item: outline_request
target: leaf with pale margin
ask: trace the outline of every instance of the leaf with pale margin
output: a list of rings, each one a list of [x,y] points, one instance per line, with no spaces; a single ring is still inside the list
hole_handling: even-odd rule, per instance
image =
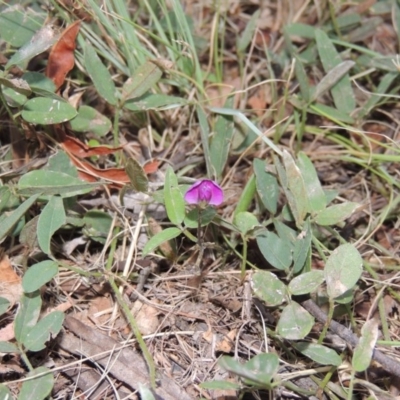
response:
[[[265,302],[267,306],[276,306],[281,304],[286,301],[286,287],[284,283],[274,274],[268,271],[260,271],[255,272],[252,276],[251,283],[252,289],[255,295],[255,296],[259,298]]]
[[[277,325],[277,331],[283,338],[291,340],[297,340],[302,339],[308,335],[311,330],[314,323],[314,318],[302,307],[296,302],[292,301],[291,303],[284,308],[281,314],[279,321]]]
[[[298,155],[297,166],[299,167],[305,186],[309,202],[310,208],[310,213],[317,213],[321,211],[326,208],[327,202],[325,193],[323,190],[320,182],[315,168],[311,161],[304,152],[300,152]]]
[[[378,322],[374,319],[369,319],[363,326],[361,332],[361,337],[353,352],[352,365],[356,372],[362,372],[366,370],[369,366],[372,359],[373,352],[377,341],[379,332],[378,329]]]
[[[325,226],[335,225],[343,221],[352,215],[352,214],[359,206],[359,204],[354,202],[344,202],[344,203],[333,205],[323,210],[316,215],[315,221],[318,225]]]
[[[333,299],[343,294],[355,286],[362,274],[362,259],[360,254],[356,248],[351,244],[343,244],[334,250],[328,259],[325,266],[324,271],[327,288],[328,296]]]
[[[292,295],[301,295],[311,293],[317,289],[324,281],[324,272],[319,270],[315,270],[306,272],[292,279],[288,286],[289,290]]]

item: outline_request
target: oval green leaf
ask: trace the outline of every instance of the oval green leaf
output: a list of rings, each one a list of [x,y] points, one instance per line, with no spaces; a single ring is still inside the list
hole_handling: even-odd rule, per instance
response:
[[[330,298],[334,298],[338,297],[355,286],[361,275],[362,271],[362,259],[360,254],[356,248],[351,244],[344,244],[335,249],[327,260],[324,271],[328,295]]]
[[[84,50],[84,64],[88,73],[92,80],[94,85],[98,92],[109,104],[113,105],[117,105],[117,99],[115,95],[115,85],[112,79],[111,75],[108,70],[104,65],[94,49],[89,43],[86,43]]]
[[[111,129],[112,125],[111,121],[105,116],[99,112],[95,109],[89,106],[81,106],[78,111],[78,114],[70,122],[71,129],[76,132],[90,132],[94,134],[99,137],[101,137],[108,133]]]
[[[169,240],[173,239],[177,237],[181,234],[181,230],[178,228],[172,227],[164,230],[158,233],[149,240],[144,247],[142,252],[143,256],[144,257],[163,243]]]
[[[25,121],[35,124],[49,125],[56,124],[68,121],[75,117],[77,115],[77,111],[69,103],[50,98],[38,97],[27,101],[23,106],[22,117]]]
[[[362,372],[366,370],[369,366],[371,361],[376,342],[378,338],[378,322],[374,319],[369,319],[363,326],[361,332],[361,337],[359,341],[354,350],[352,361],[352,366],[356,372]]]
[[[288,287],[291,294],[294,295],[301,295],[311,293],[317,289],[323,282],[325,278],[324,277],[324,271],[315,270],[314,271],[310,271],[298,276],[291,280]]]
[[[350,217],[353,212],[359,207],[359,204],[354,202],[344,202],[346,203],[337,204],[329,207],[323,210],[316,216],[315,221],[318,225],[324,226],[328,226],[337,224],[341,222]]]
[[[303,339],[311,330],[314,323],[314,318],[302,307],[297,303],[292,301],[291,303],[284,308],[281,314],[279,321],[277,325],[277,331],[280,335],[286,339],[292,340],[296,340]]]
[[[32,379],[24,381],[21,388],[18,398],[18,400],[43,400],[50,394],[54,384],[54,378],[52,372],[48,368],[44,367],[39,367],[28,373],[27,377]]]
[[[66,216],[62,197],[56,196],[52,196],[42,211],[39,218],[37,226],[37,232],[38,242],[41,249],[45,254],[51,254],[51,239],[54,233],[66,223]]]
[[[286,286],[279,279],[276,275],[268,271],[258,271],[253,274],[251,282],[252,288],[256,296],[265,302],[267,306],[276,306],[282,304],[286,299]]]
[[[254,173],[256,177],[256,183],[257,193],[261,201],[264,206],[270,213],[275,214],[277,210],[279,191],[278,183],[276,177],[265,170],[266,164],[263,160],[259,159],[254,159],[253,164]]]
[[[165,176],[164,197],[165,205],[168,217],[172,223],[176,225],[180,225],[183,221],[185,217],[185,205],[184,198],[178,186],[178,181],[176,176],[171,166],[168,166]]]
[[[40,351],[45,348],[45,344],[51,337],[55,337],[60,331],[64,320],[64,313],[60,311],[53,311],[40,320],[29,332],[25,338],[23,342],[25,348],[31,351]]]
[[[20,194],[25,195],[41,194],[46,195],[59,195],[64,198],[71,197],[90,192],[95,187],[99,185],[99,183],[88,183],[64,173],[56,171],[37,170],[29,172],[21,177],[18,183],[18,190]]]
[[[342,364],[342,360],[340,356],[332,349],[327,347],[320,344],[305,342],[298,342],[293,344],[293,346],[304,355],[316,362],[322,365],[328,365],[339,366]]]
[[[58,272],[58,264],[50,260],[46,260],[33,265],[26,271],[23,277],[22,282],[23,289],[25,293],[30,293],[35,291],[41,288],[42,286],[51,281],[51,280]]]
[[[234,223],[241,233],[245,235],[247,233],[252,230],[256,227],[260,225],[256,217],[252,213],[245,211],[244,212],[240,212],[234,216]]]
[[[292,247],[290,243],[282,239],[272,232],[264,232],[257,237],[257,244],[265,259],[274,267],[281,270],[287,270],[290,266],[292,262]]]

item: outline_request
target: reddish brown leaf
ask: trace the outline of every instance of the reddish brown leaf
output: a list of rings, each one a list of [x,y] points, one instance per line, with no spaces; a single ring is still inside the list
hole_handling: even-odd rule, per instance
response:
[[[122,147],[113,148],[105,146],[101,146],[91,147],[80,141],[79,139],[66,135],[63,140],[60,144],[63,149],[68,153],[81,158],[111,154],[118,150],[120,150]]]
[[[157,171],[160,164],[160,161],[158,160],[154,160],[154,159],[145,163],[145,165],[143,165],[143,169],[146,174],[151,174],[156,172]]]
[[[76,21],[65,29],[57,43],[52,48],[49,57],[45,75],[51,79],[52,79],[55,84],[57,91],[64,82],[65,78],[68,73],[74,66],[74,51],[76,46],[75,41],[79,31],[81,21]]]

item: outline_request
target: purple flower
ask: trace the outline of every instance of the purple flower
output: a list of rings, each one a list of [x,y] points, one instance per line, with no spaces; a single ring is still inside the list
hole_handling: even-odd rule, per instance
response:
[[[211,180],[204,179],[199,181],[198,181],[189,188],[186,192],[184,197],[185,201],[189,204],[208,204],[216,206],[220,205],[223,201],[223,191],[221,187],[215,182]]]

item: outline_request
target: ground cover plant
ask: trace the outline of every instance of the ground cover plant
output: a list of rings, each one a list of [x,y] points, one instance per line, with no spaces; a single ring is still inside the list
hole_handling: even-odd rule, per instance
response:
[[[0,398],[33,399],[293,399],[387,399],[399,396],[400,387],[398,266],[399,262],[399,119],[398,115],[400,4],[397,0],[334,1],[191,1],[54,0],[0,2],[0,100],[1,106],[0,227]]]

